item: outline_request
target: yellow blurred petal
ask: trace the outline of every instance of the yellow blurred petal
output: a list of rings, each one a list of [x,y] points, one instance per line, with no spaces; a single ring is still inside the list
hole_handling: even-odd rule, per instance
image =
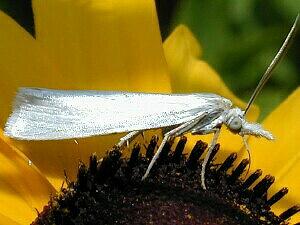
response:
[[[166,40],[164,43],[164,48],[166,59],[171,76],[172,92],[197,92],[195,93],[206,92],[215,93],[225,97],[231,100],[233,104],[241,108],[245,108],[246,104],[234,95],[224,83],[223,81],[214,69],[204,61],[200,59],[202,52],[201,46],[188,28],[183,25],[179,25]],[[218,142],[221,143],[222,150],[219,155],[218,159],[221,160],[233,151],[238,151],[242,146],[242,142],[240,137],[229,132],[224,127]],[[258,107],[252,106],[247,117],[252,121],[257,119],[259,112]],[[201,139],[209,143],[212,137],[210,134],[209,136],[191,137],[189,139],[190,146],[194,143],[196,139]]]
[[[144,91],[170,92],[168,73],[166,73],[166,64],[164,59],[160,33],[155,8],[154,1],[150,0],[143,1],[135,0],[128,0],[124,1],[114,0],[37,0],[33,0],[33,6],[35,19],[37,40],[47,54],[55,63],[59,68],[64,77],[63,81],[58,80],[59,84],[54,87],[62,87],[70,89],[94,89]]]
[[[8,139],[3,136],[3,131],[0,129],[0,207],[0,212],[11,220],[21,224],[29,224],[36,216],[36,209],[41,210],[44,205],[48,202],[50,194],[56,192],[48,181],[26,157],[15,148],[11,146],[5,141]],[[1,214],[0,216],[0,223],[1,221]]]
[[[276,188],[273,188],[273,192],[284,186],[289,187],[289,193],[280,204],[277,204],[275,208],[277,212],[283,212],[281,211],[292,205],[300,202],[300,184],[299,180],[300,168],[300,153],[299,149],[300,143],[300,121],[299,117],[300,101],[300,88],[297,88],[282,104],[269,115],[263,123],[264,127],[271,131],[275,136],[276,140],[272,141],[258,140],[250,139],[250,145],[252,150],[253,168],[261,168],[265,173],[269,173],[275,176],[276,180]],[[300,215],[296,217],[300,220]]]
[[[2,128],[11,108],[11,101],[17,87],[24,86],[36,86],[60,89],[91,89],[104,90],[108,89],[153,92],[171,92],[170,83],[167,71],[155,8],[154,1],[150,0],[143,1],[135,0],[120,1],[116,0],[103,1],[93,0],[32,0],[36,29],[36,41],[6,15],[1,14],[0,21],[1,32],[0,39],[0,65],[1,73],[6,77],[4,81],[4,90],[0,96],[1,110],[0,118]],[[110,137],[95,137],[77,140],[78,145],[73,140],[36,142],[10,141],[38,166],[41,171],[58,190],[64,179],[64,168],[72,180],[75,176],[79,159],[87,163],[88,156],[93,152],[97,152],[101,156],[107,150],[111,148],[121,135],[114,135]]]
[[[166,40],[164,43],[164,48],[166,59],[171,75],[172,92],[208,92],[218,94],[229,99],[237,106],[241,108],[245,108],[245,103],[235,96],[224,83],[223,81],[214,69],[209,66],[206,62],[200,59],[202,53],[201,46],[188,28],[183,25],[179,25]],[[253,106],[249,113],[249,119],[255,120],[258,115],[258,108]]]
[[[21,225],[21,223],[19,223],[13,220],[2,214],[0,214],[0,225]]]

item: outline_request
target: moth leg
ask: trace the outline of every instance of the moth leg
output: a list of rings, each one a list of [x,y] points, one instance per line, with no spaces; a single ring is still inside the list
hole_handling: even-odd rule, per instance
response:
[[[126,144],[128,148],[129,143],[136,137],[144,131],[133,131],[129,133],[124,136],[125,137],[120,138],[120,140],[116,146],[120,148],[124,146]]]
[[[149,174],[149,173],[155,162],[159,156],[160,152],[162,151],[163,147],[170,137],[171,136],[166,134],[163,139],[157,151],[153,157],[145,173],[142,178],[143,181]]]
[[[205,177],[206,167],[209,159],[211,155],[212,151],[215,146],[220,133],[220,128],[216,128],[214,134],[213,138],[209,146],[208,151],[206,155],[202,164],[201,173],[201,185],[204,190],[207,190],[205,183]]]
[[[152,159],[142,179],[143,180],[147,177],[154,164],[158,158],[164,146],[169,139],[171,137],[175,137],[181,135],[186,132],[192,129],[206,114],[203,114],[196,118],[192,119],[192,120],[187,122],[164,134],[164,137],[158,149]]]
[[[246,178],[250,170],[251,166],[251,153],[250,148],[248,143],[249,135],[248,137],[242,136],[242,139],[246,150],[248,155],[249,162],[247,171],[245,176]]]

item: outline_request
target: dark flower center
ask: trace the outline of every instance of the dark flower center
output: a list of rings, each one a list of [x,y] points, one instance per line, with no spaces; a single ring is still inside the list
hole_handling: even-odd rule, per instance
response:
[[[78,225],[89,224],[189,224],[221,225],[276,224],[287,224],[286,220],[299,211],[299,206],[294,206],[277,217],[270,209],[270,206],[281,199],[288,192],[285,187],[269,199],[266,192],[274,181],[274,177],[266,176],[251,189],[248,188],[261,176],[262,172],[258,169],[244,181],[239,178],[245,170],[249,162],[245,158],[229,175],[227,171],[231,168],[237,157],[236,153],[231,154],[221,165],[217,165],[213,162],[220,145],[215,147],[207,169],[206,176],[207,192],[202,189],[200,183],[200,173],[202,160],[198,160],[208,146],[204,142],[198,141],[188,157],[182,154],[187,139],[182,137],[176,147],[175,152],[171,151],[171,142],[166,144],[160,157],[146,181],[140,181],[156,148],[157,138],[153,137],[147,148],[145,156],[140,156],[140,145],[135,145],[129,159],[121,158],[122,154],[119,149],[114,149],[102,160],[98,160],[97,155],[92,155],[88,167],[81,163],[79,167],[78,176],[76,182],[68,182],[67,188],[63,188],[57,196],[52,197],[48,204],[32,224],[74,224]]]

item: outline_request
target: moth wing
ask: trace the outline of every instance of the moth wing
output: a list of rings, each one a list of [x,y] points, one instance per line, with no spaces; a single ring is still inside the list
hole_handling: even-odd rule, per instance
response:
[[[17,139],[34,140],[48,140],[78,138],[91,136],[150,129],[170,126],[184,123],[204,113],[211,104],[208,100],[208,96],[203,96],[195,94],[170,95],[166,94],[156,94],[121,92],[95,91],[70,91],[28,88],[21,88],[18,93],[15,100],[13,112],[9,118],[6,125],[5,130],[6,135]],[[213,99],[217,98],[214,94]]]

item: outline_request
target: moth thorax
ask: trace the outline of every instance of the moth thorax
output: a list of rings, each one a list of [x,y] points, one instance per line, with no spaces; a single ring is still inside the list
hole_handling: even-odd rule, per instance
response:
[[[244,121],[243,116],[243,111],[241,109],[237,108],[233,108],[233,109],[228,110],[228,112],[225,118],[225,123],[230,130],[234,133],[236,133],[240,132],[241,129]]]

